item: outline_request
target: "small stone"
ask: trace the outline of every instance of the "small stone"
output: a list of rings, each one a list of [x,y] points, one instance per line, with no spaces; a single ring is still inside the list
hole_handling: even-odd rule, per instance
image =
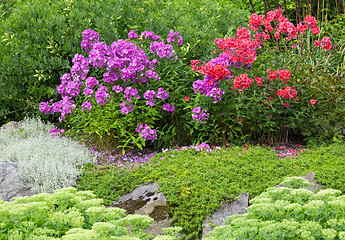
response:
[[[25,182],[21,177],[18,168],[18,164],[14,162],[0,162],[0,200],[7,201],[13,201],[15,197],[20,196],[31,196],[35,194],[33,190],[32,191],[32,186],[27,182]]]

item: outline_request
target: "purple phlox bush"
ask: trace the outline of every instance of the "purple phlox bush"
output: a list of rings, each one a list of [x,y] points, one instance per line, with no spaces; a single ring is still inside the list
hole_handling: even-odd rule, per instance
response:
[[[129,32],[127,40],[123,39],[114,42],[109,46],[104,42],[100,42],[98,33],[87,28],[82,34],[83,38],[81,44],[81,48],[89,55],[76,54],[72,61],[73,65],[70,72],[62,75],[60,79],[62,83],[56,88],[62,99],[57,102],[50,101],[40,103],[39,110],[45,114],[61,113],[60,122],[66,118],[66,115],[71,114],[76,107],[75,96],[85,100],[81,103],[81,108],[84,112],[92,109],[92,104],[104,105],[114,97],[118,103],[121,113],[128,116],[137,107],[140,109],[135,114],[147,111],[149,107],[158,109],[174,113],[176,107],[169,103],[163,101],[169,98],[169,92],[160,87],[156,90],[151,88],[147,90],[153,79],[153,83],[160,81],[160,77],[154,67],[161,63],[155,58],[150,58],[145,52],[140,44],[144,44],[146,40],[150,42],[148,50],[150,54],[155,54],[160,58],[166,58],[170,60],[177,59],[173,46],[164,42],[160,36],[156,35],[151,31],[147,31],[143,32],[139,35],[133,30]],[[152,129],[146,122],[145,125],[140,124],[136,131],[145,139],[153,141],[157,138],[156,130]],[[177,31],[171,30],[168,36],[167,42],[173,42],[177,39],[179,45],[182,45],[182,38]],[[92,66],[96,71],[90,71]],[[140,120],[135,121],[143,122],[137,114]],[[141,101],[145,101],[144,106]]]

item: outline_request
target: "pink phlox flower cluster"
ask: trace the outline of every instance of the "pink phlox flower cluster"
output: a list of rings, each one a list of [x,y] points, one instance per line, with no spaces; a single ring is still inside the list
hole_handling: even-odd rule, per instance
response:
[[[57,136],[61,133],[65,132],[65,130],[63,129],[59,129],[56,127],[54,128],[52,128],[49,132],[49,133],[53,138]]]
[[[110,100],[107,98],[110,96],[108,92],[108,88],[102,85],[99,85],[99,87],[95,94],[95,97],[96,101],[99,105],[103,105]]]
[[[162,88],[160,87],[157,92],[156,97],[161,99],[164,100],[168,98],[169,96],[169,92],[168,92]]]
[[[175,35],[178,40],[178,44],[180,45],[183,45],[183,39],[180,35],[178,31],[173,31],[175,30],[171,29],[169,34],[167,38],[167,42],[169,43],[172,42],[176,40],[175,37]]]
[[[166,111],[168,111],[174,113],[175,111],[175,106],[170,104],[171,103],[166,103],[168,104],[163,104],[163,108],[162,109]]]
[[[150,47],[151,53],[155,53],[161,58],[165,57],[168,59],[172,58],[174,56],[175,52],[173,49],[173,46],[169,44],[165,44],[163,41],[159,42],[157,41],[153,41],[155,42],[151,42]]]
[[[103,79],[104,83],[106,83],[115,84],[113,83],[119,79],[119,75],[117,73],[113,72],[107,72],[103,74]]]
[[[216,103],[221,100],[222,96],[223,96],[224,92],[222,89],[218,88],[213,88],[205,94],[206,96],[214,99],[213,103]]]
[[[279,89],[277,95],[283,97],[281,98],[286,98],[291,99],[297,96],[297,91],[291,87],[290,86],[286,86],[285,89]]]
[[[61,113],[61,115],[59,119],[60,122],[65,119],[65,115],[71,113],[74,108],[75,110],[75,103],[71,98],[70,96],[63,96],[61,100],[50,105],[53,101],[53,99],[52,99],[48,102],[41,102],[39,105],[39,109],[43,114],[47,114],[49,113],[53,114],[56,112]]]
[[[132,104],[127,104],[126,102],[122,102],[120,106],[121,108],[121,113],[125,114],[129,114],[128,113],[133,111],[134,107],[134,105]]]
[[[155,131],[155,129],[151,129],[151,127],[147,124],[145,122],[145,125],[141,124],[140,123],[137,129],[136,127],[136,131],[141,134],[141,135],[144,139],[151,140],[152,142],[157,139],[156,129]]]
[[[134,88],[130,87],[127,87],[124,92],[124,99],[125,99],[131,102],[132,100],[132,98],[130,97],[134,96],[138,99],[140,99],[140,96],[138,94],[138,90]]]
[[[83,38],[82,42],[81,43],[81,48],[85,50],[87,53],[92,49],[94,44],[98,42],[99,38],[99,36],[97,32],[89,29],[85,30],[84,30],[82,34]]]
[[[85,80],[86,77],[89,71],[89,63],[87,58],[82,55],[76,53],[72,61],[73,65],[74,64],[71,69],[71,74],[74,80],[78,80],[80,79]]]
[[[104,42],[98,42],[94,44],[93,48],[89,53],[89,63],[96,68],[103,68],[105,65],[107,61],[107,57],[109,56],[111,52],[111,48]]]
[[[149,101],[146,101],[146,105],[153,106],[156,101],[154,98],[155,94],[155,91],[153,90],[148,90],[144,93],[143,97]]]
[[[202,111],[200,107],[196,107],[198,108],[193,108],[192,112],[195,114],[192,114],[192,118],[194,121],[199,120],[202,124],[203,122],[208,120],[209,113],[207,113],[207,110],[203,109]]]

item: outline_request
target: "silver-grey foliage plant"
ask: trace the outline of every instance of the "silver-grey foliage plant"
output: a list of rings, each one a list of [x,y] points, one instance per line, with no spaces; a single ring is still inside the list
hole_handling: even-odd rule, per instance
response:
[[[57,189],[75,185],[79,175],[80,175],[82,166],[87,163],[92,163],[96,161],[96,157],[91,154],[86,147],[65,137],[56,136],[54,137],[50,136],[49,131],[55,126],[52,124],[47,124],[36,118],[25,118],[20,125],[20,129],[15,131],[10,129],[0,130],[0,161],[9,161],[18,162],[19,168],[24,179],[32,183],[34,189],[37,193],[44,192],[52,192]]]

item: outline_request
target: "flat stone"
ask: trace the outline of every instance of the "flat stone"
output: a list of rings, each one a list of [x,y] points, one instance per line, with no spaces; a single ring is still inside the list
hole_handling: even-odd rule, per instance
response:
[[[6,162],[0,162],[0,200],[7,201],[13,201],[15,197],[20,196],[31,196],[35,194],[33,190],[32,191],[32,186],[21,178],[18,168],[18,164],[14,162],[8,162],[4,161]]]
[[[151,183],[149,184],[142,184],[137,188],[131,192],[127,194],[122,196],[116,201],[114,201],[112,207],[117,207],[122,208],[127,210],[127,214],[136,214],[148,216],[156,220],[150,225],[152,226],[148,229],[144,231],[154,236],[164,234],[161,228],[173,227],[170,221],[169,212],[169,207],[165,195],[161,192],[157,192],[159,191],[159,187],[158,183]]]
[[[215,212],[210,216],[206,217],[202,225],[202,237],[208,236],[209,234],[213,229],[212,225],[222,226],[226,225],[225,220],[230,216],[237,214],[243,214],[247,213],[246,209],[248,206],[249,199],[249,195],[248,193],[244,193],[239,195],[237,200],[234,200],[230,202],[226,203],[221,203],[221,207]]]

